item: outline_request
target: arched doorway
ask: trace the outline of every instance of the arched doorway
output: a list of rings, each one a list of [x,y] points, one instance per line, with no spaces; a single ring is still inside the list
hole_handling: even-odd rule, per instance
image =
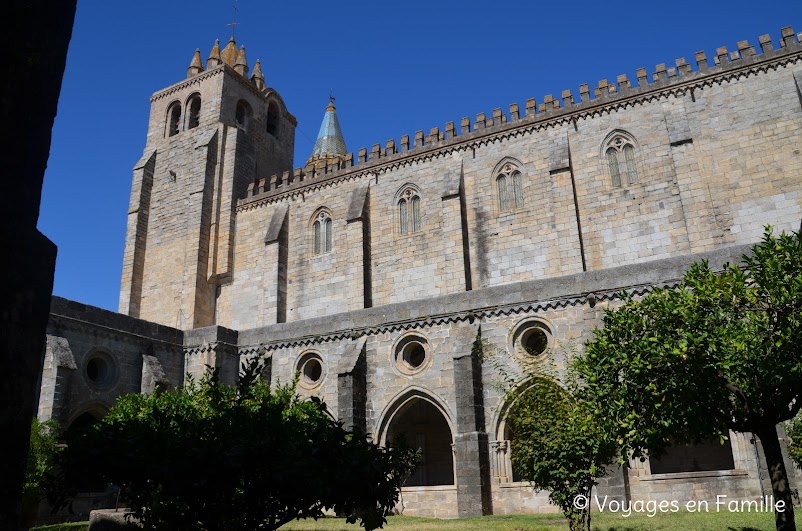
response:
[[[420,397],[413,397],[402,404],[389,421],[385,442],[391,445],[396,441],[403,437],[410,446],[421,449],[421,461],[406,481],[404,486],[454,485],[453,436],[448,422],[441,410],[428,400]]]
[[[80,414],[71,421],[64,433],[64,439],[68,442],[78,436],[84,431],[101,420],[103,415],[98,409],[90,409]],[[76,486],[83,497],[89,493],[100,493],[106,491],[107,485],[103,480],[85,478]]]

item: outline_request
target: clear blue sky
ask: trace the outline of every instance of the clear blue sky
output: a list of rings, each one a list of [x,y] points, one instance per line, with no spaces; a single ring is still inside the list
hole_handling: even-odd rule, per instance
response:
[[[736,42],[746,39],[757,47],[759,35],[770,33],[777,47],[781,27],[789,25],[802,32],[802,1],[747,2],[741,1],[539,2],[535,1],[321,2],[241,0],[237,3],[236,43],[245,46],[250,67],[260,58],[267,84],[278,90],[297,119],[295,166],[301,165],[310,152],[332,88],[335,92],[339,118],[349,152],[434,127],[498,108],[525,101],[570,89],[577,98],[579,85],[626,74],[634,80],[636,68],[646,67],[650,74],[658,63],[673,66],[676,58],[685,57],[692,65],[695,51],[706,50],[710,59],[720,45],[736,50]],[[113,310],[117,309],[132,168],[144,150],[150,94],[184,79],[194,50],[199,47],[204,61],[217,37],[225,44],[230,35],[233,1],[141,0],[134,2],[79,0],[45,178],[39,229],[59,246],[54,294]]]

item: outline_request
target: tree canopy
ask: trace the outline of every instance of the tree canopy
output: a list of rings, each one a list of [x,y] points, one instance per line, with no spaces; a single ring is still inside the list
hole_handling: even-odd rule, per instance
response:
[[[783,500],[785,508],[776,512],[777,529],[794,529],[793,506],[775,425],[795,416],[802,404],[802,243],[799,233],[774,235],[768,227],[761,242],[738,265],[728,264],[718,273],[705,262],[693,265],[677,288],[656,289],[639,301],[623,294],[625,305],[606,313],[602,325],[574,365],[584,383],[582,399],[619,446],[637,457],[660,454],[671,444],[727,437],[728,430],[754,432],[762,442],[776,500]]]
[[[93,476],[122,487],[121,498],[146,529],[233,530],[275,529],[294,519],[322,516],[324,510],[331,509],[370,530],[381,526],[398,499],[400,487],[414,463],[416,453],[404,448],[381,448],[334,421],[320,400],[301,400],[289,384],[272,390],[258,375],[257,365],[244,366],[238,387],[222,385],[213,372],[178,389],[150,395],[133,394],[122,397],[103,420],[70,439],[66,451],[61,454],[61,498],[71,487]]]
[[[601,430],[600,426],[571,392],[571,386],[564,389],[556,379],[546,376],[536,376],[525,381],[523,389],[511,390],[507,397],[514,399],[508,417],[512,437],[511,458],[514,469],[525,479],[532,482],[534,488],[548,490],[550,500],[562,510],[572,531],[590,530],[591,490],[597,483],[597,478],[604,475],[606,466],[614,461],[616,449]]]

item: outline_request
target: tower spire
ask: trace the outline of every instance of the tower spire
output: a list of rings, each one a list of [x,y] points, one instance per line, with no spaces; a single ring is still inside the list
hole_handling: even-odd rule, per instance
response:
[[[219,39],[216,39],[207,61],[207,69],[211,69],[222,64],[222,61],[220,51],[220,46]]]
[[[187,72],[187,78],[192,77],[197,75],[204,71],[201,60],[200,49],[196,49]]]
[[[254,69],[250,79],[253,84],[260,90],[264,90],[266,87],[265,79],[261,67],[260,61],[258,58],[255,63]]]
[[[344,159],[347,152],[345,143],[338,120],[334,103],[334,97],[330,94],[329,101],[312,153],[306,163],[307,166],[314,164],[321,161],[328,165],[333,163],[340,162]]]
[[[249,69],[246,58],[244,44],[239,50],[235,64],[233,66],[235,70],[241,75],[246,77]]]

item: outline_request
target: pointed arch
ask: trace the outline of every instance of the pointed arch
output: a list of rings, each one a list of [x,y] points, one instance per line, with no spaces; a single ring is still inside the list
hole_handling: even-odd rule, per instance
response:
[[[187,130],[192,129],[198,126],[200,122],[201,102],[202,102],[200,93],[196,92],[188,97],[185,103],[186,115],[186,120],[185,129]]]
[[[496,165],[493,170],[492,176],[495,182],[498,212],[501,213],[519,209],[524,206],[523,183],[523,164],[517,159],[508,156],[501,159]]]
[[[320,255],[332,251],[333,247],[333,217],[331,211],[326,207],[319,207],[314,213],[310,220],[310,227],[313,237],[312,247],[314,255]]]
[[[399,188],[395,195],[396,214],[398,233],[402,235],[406,235],[420,231],[423,226],[423,218],[422,197],[420,189],[415,185],[411,183],[407,183]]]
[[[498,483],[514,483],[524,481],[514,468],[512,462],[512,441],[514,437],[508,423],[508,417],[520,397],[524,395],[541,380],[550,380],[540,377],[534,377],[520,383],[513,393],[508,393],[502,400],[501,405],[497,408],[491,423],[493,430],[490,434],[491,464],[492,474]],[[511,400],[504,399],[513,396]]]
[[[250,104],[246,101],[241,99],[237,102],[236,106],[235,115],[235,122],[237,126],[247,131],[252,115],[252,110]]]
[[[424,400],[432,404],[444,417],[448,425],[453,438],[454,434],[456,433],[453,414],[450,410],[445,401],[434,393],[419,386],[411,386],[398,394],[390,400],[381,413],[373,439],[383,446],[386,445],[387,429],[393,420],[404,406],[416,399]]]
[[[273,137],[278,138],[279,134],[280,112],[279,105],[275,100],[271,99],[268,104],[266,122],[266,132]]]
[[[387,445],[403,437],[410,446],[420,449],[420,459],[417,465],[405,482],[404,486],[415,487],[454,485],[456,476],[454,468],[454,429],[450,417],[439,401],[433,398],[430,393],[418,388],[407,390],[396,399],[384,413],[380,428],[380,444]]]
[[[617,188],[639,183],[637,155],[639,148],[636,138],[630,133],[622,129],[615,129],[607,134],[600,147],[600,160],[604,160],[604,165],[609,176],[611,186]]]
[[[169,105],[167,111],[166,120],[165,137],[172,137],[179,133],[181,128],[181,121],[182,107],[180,102],[176,100]]]

